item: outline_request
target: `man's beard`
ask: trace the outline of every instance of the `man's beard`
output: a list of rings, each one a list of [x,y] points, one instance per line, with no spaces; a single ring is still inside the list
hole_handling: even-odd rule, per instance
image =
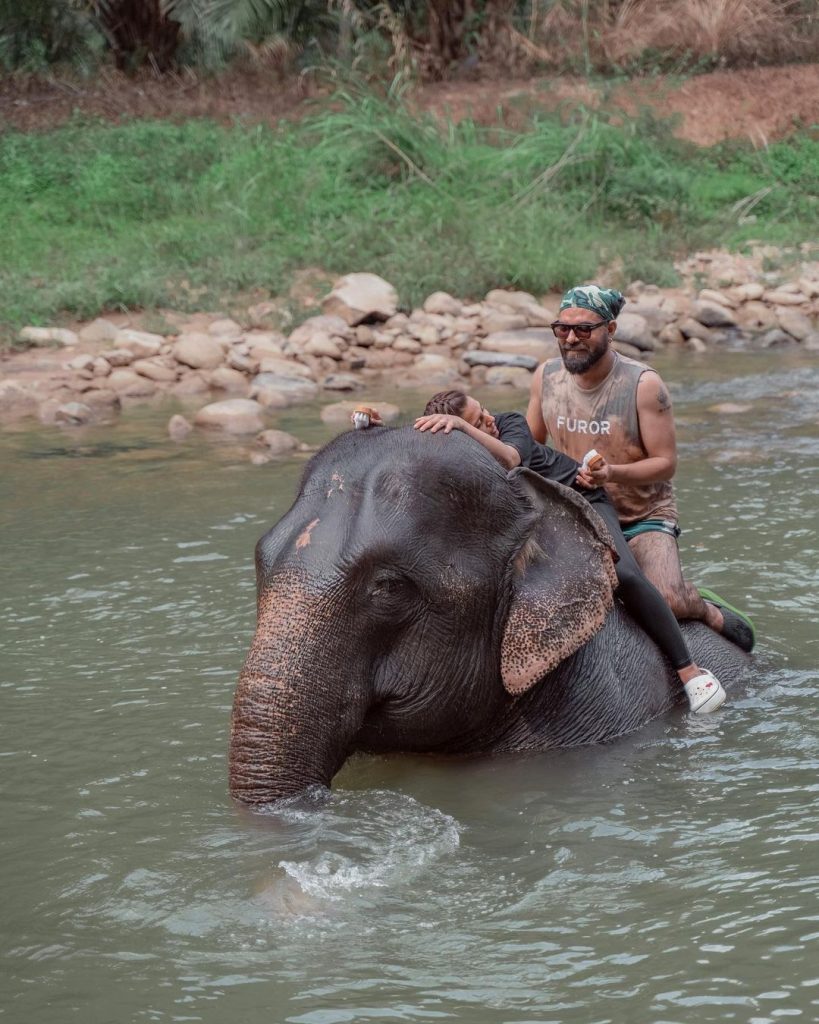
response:
[[[608,345],[604,344],[596,348],[583,353],[577,353],[570,350],[566,351],[561,350],[561,354],[564,365],[566,369],[570,374],[575,375],[582,374],[598,363],[608,350]]]

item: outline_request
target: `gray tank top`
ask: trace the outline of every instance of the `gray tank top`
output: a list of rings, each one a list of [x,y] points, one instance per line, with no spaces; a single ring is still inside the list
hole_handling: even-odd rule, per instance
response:
[[[593,447],[610,462],[616,464],[631,463],[648,457],[640,434],[636,398],[637,386],[641,375],[652,367],[615,352],[615,363],[609,375],[592,390],[579,387],[575,376],[567,372],[560,357],[544,364],[543,378],[542,411],[551,445],[579,461]],[[677,521],[677,510],[671,481],[639,485],[607,484],[606,489],[616,508],[621,522],[629,524],[645,519],[656,518]]]

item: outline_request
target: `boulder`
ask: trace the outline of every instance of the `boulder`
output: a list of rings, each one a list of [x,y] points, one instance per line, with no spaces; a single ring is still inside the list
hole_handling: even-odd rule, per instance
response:
[[[765,349],[775,348],[792,345],[796,343],[796,339],[788,333],[779,328],[773,328],[757,336],[755,340],[755,346]]]
[[[343,277],[335,283],[331,292],[320,302],[323,314],[340,316],[348,325],[355,326],[366,321],[387,320],[397,312],[397,292],[393,286],[375,274],[367,273],[353,273]]]
[[[616,340],[632,346],[641,351],[653,351],[655,347],[655,341],[646,319],[641,315],[634,313],[621,313],[618,317],[615,338]]]
[[[489,309],[483,316],[481,320],[483,328],[486,334],[515,331],[527,328],[527,318],[519,313],[506,313]]]
[[[302,352],[309,355],[324,356],[336,360],[340,360],[343,355],[342,349],[337,341],[324,332],[316,332],[310,338],[302,347]]]
[[[532,375],[528,369],[506,366],[493,366],[486,371],[485,382],[487,387],[503,386],[512,387],[524,391],[528,391],[531,385]]]
[[[502,289],[492,289],[486,295],[484,301],[487,305],[498,307],[512,309],[520,309],[534,306],[538,306],[538,301],[534,295],[523,291],[509,291]]]
[[[209,370],[214,369],[222,364],[224,360],[225,352],[222,340],[206,334],[196,333],[182,334],[172,347],[172,354],[176,361],[193,369]]]
[[[559,356],[559,351],[556,340],[551,330],[542,328],[530,328],[522,330],[503,332],[491,335],[479,342],[482,350],[531,356],[541,362]]]
[[[334,373],[325,377],[321,383],[322,388],[326,390],[345,391],[352,391],[357,390],[363,386],[361,380],[352,374],[346,373]]]
[[[433,324],[423,324],[417,330],[417,339],[422,347],[426,347],[438,345],[442,341],[438,327]]]
[[[110,374],[112,368],[110,363],[102,357],[98,356],[93,359],[92,371],[95,377],[104,377]]]
[[[9,422],[37,414],[38,404],[36,398],[24,387],[14,380],[0,381],[0,421]]]
[[[814,331],[809,335],[803,339],[802,344],[805,349],[809,351],[819,351],[819,331]]]
[[[93,419],[93,411],[87,404],[78,402],[69,402],[58,407],[54,416],[54,422],[66,425],[80,425],[88,423]]]
[[[122,367],[130,365],[136,357],[133,351],[125,348],[116,348],[118,349],[108,350],[100,353],[100,357],[105,359],[111,367]]]
[[[167,383],[174,382],[177,378],[177,371],[166,364],[159,358],[152,359],[141,359],[137,360],[131,364],[131,369],[137,373],[149,379],[159,383]]]
[[[763,302],[755,300],[749,300],[741,306],[737,312],[737,317],[739,325],[744,328],[757,331],[776,326],[776,316],[772,308]]]
[[[246,394],[249,388],[248,380],[241,371],[224,366],[220,366],[206,374],[205,377],[211,388],[231,392]]]
[[[763,296],[764,301],[771,305],[793,306],[806,304],[809,298],[800,292],[795,293],[783,290],[773,290],[771,291],[766,291]]]
[[[715,304],[724,309],[734,307],[734,302],[732,298],[724,292],[711,289],[702,289],[697,296],[698,301],[708,304]]]
[[[692,318],[707,327],[728,327],[737,325],[737,318],[733,311],[715,302],[709,302],[698,300],[692,305]]]
[[[193,425],[183,416],[179,414],[175,414],[170,419],[168,423],[168,433],[171,440],[179,442],[185,439],[193,429]]]
[[[530,306],[524,306],[520,308],[520,312],[525,316],[528,327],[548,327],[558,318],[552,310],[537,304]]]
[[[752,300],[757,300],[761,299],[765,291],[764,286],[760,283],[754,281],[739,285],[734,288],[734,293],[741,302],[746,302]]]
[[[683,345],[685,341],[685,337],[676,324],[669,323],[660,330],[658,338],[661,344],[669,346],[679,346]]]
[[[228,340],[241,337],[243,333],[243,329],[236,321],[229,318],[223,318],[212,322],[208,327],[208,334]]]
[[[267,429],[258,434],[254,443],[265,451],[267,455],[275,457],[290,454],[301,447],[301,442],[294,436],[284,431],[272,429]]]
[[[95,387],[88,390],[83,393],[83,402],[91,408],[94,412],[109,415],[119,410],[121,406],[121,401],[119,395],[112,389],[108,387]]]
[[[259,360],[248,355],[244,355],[236,351],[232,351],[228,353],[226,362],[228,368],[241,372],[243,374],[253,374],[259,371]]]
[[[465,352],[461,358],[470,367],[479,365],[486,366],[504,366],[520,368],[532,371],[538,366],[538,360],[531,356],[509,353],[480,350]]]
[[[262,372],[252,379],[250,389],[250,397],[257,399],[260,404],[268,408],[281,408],[314,399],[319,392],[318,385],[313,381],[303,377],[287,376],[271,372]]]
[[[647,322],[648,328],[652,335],[658,335],[664,327],[672,323],[676,315],[658,303],[638,302],[640,303],[629,303],[626,311],[618,317],[618,324],[624,315],[639,315]]]
[[[79,338],[82,342],[91,344],[112,342],[116,339],[119,329],[116,325],[104,318],[97,318],[80,329],[79,334]]]
[[[159,354],[165,339],[160,335],[129,329],[122,329],[117,332],[113,347],[127,349],[132,352],[135,358],[148,358]]]
[[[56,344],[66,347],[70,347],[78,344],[79,340],[77,333],[68,329],[58,328],[44,328],[30,326],[22,328],[18,336],[20,340],[35,346],[40,345]]]
[[[462,308],[462,302],[445,292],[434,292],[424,301],[423,308],[426,313],[454,316],[459,316]]]
[[[685,317],[677,323],[677,327],[686,339],[694,338],[698,338],[702,341],[710,344],[714,343],[713,335],[709,328],[697,320],[690,317]]]
[[[264,355],[280,355],[284,352],[287,345],[287,338],[282,334],[270,331],[266,332],[249,332],[245,337],[245,341],[248,347],[248,352],[255,358],[260,358]]]
[[[94,362],[94,357],[89,354],[83,354],[75,357],[67,361],[64,365],[66,369],[76,372],[86,371],[93,372]]]
[[[299,362],[282,358],[271,357],[261,360],[260,367],[260,373],[276,374],[283,377],[293,377],[303,379],[312,380],[314,376],[313,372],[311,368]]]
[[[406,336],[399,336],[393,343],[392,347],[395,352],[404,352],[412,354],[419,354],[422,350],[422,346],[420,342],[413,338]]]
[[[198,372],[192,372],[184,375],[171,389],[171,393],[180,397],[188,397],[203,394],[209,391],[210,387],[208,382],[203,375]]]
[[[457,372],[457,367],[455,362],[447,355],[435,353],[424,353],[417,358],[413,365],[413,370],[420,372]]]
[[[249,399],[237,398],[209,404],[198,411],[194,418],[194,426],[208,430],[215,430],[234,435],[258,434],[263,428],[263,407],[257,402]]]
[[[156,393],[156,384],[148,378],[136,373],[130,369],[120,368],[113,370],[107,379],[108,386],[119,395],[123,397],[150,397]]]
[[[777,306],[774,310],[779,327],[797,340],[802,341],[813,332],[814,328],[810,318],[798,310],[791,307]]]

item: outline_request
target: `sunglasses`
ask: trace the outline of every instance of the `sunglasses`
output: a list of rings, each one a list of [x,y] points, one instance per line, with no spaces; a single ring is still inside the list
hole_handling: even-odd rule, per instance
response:
[[[566,324],[556,320],[550,325],[556,337],[560,340],[568,339],[569,333],[573,331],[578,340],[588,340],[594,330],[610,322],[610,320],[605,320],[595,323]]]

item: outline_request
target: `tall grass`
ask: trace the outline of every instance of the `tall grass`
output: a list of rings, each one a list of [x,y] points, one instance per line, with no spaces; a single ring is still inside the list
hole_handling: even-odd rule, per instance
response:
[[[596,274],[601,266],[618,267],[620,284],[634,275],[666,284],[672,277],[671,258],[696,245],[736,245],[751,235],[790,244],[810,237],[819,211],[819,137],[807,133],[758,153],[735,144],[704,152],[675,140],[664,126],[642,120],[616,125],[590,111],[565,124],[555,117],[538,118],[527,132],[512,134],[466,122],[455,126],[412,115],[398,96],[383,100],[367,94],[340,96],[338,109],[295,125],[224,128],[204,120],[182,124],[138,121],[118,126],[77,122],[46,135],[0,134],[0,222],[4,225],[0,275],[0,320],[9,326],[49,320],[66,312],[86,317],[111,307],[216,307],[247,288],[282,294],[297,268],[320,265],[330,273],[372,269],[390,279],[408,304],[439,288],[474,297],[495,285],[516,285],[539,293]]]

